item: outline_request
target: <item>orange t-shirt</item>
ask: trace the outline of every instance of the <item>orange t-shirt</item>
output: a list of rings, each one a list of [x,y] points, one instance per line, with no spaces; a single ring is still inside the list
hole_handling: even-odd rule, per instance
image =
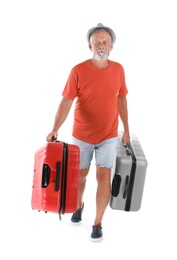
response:
[[[63,91],[62,95],[67,98],[73,100],[77,97],[74,115],[73,136],[83,141],[95,144],[99,143],[109,138],[116,137],[118,134],[118,118],[119,114],[118,107],[118,97],[125,97],[128,92],[125,81],[124,70],[121,64],[109,60],[109,65],[107,68],[101,69],[98,68],[91,63],[89,59],[72,68],[68,79],[65,87]]]

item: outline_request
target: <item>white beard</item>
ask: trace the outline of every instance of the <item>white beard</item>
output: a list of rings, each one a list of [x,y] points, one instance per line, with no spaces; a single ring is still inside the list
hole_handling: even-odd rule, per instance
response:
[[[108,52],[103,50],[99,50],[99,51],[94,52],[93,57],[98,61],[100,61],[107,60],[109,56],[109,53]]]

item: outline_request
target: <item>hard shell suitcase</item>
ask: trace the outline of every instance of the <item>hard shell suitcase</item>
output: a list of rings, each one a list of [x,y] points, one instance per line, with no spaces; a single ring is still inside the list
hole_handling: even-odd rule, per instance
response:
[[[123,145],[122,140],[122,134],[119,134],[118,139],[116,154],[115,162],[114,166],[112,170],[112,180],[111,178],[112,191],[110,201],[110,207],[116,210],[133,211],[137,211],[140,209],[141,205],[144,187],[147,167],[147,160],[143,151],[140,143],[136,135],[132,133],[131,135],[130,142],[125,146]]]
[[[57,141],[53,141],[45,144],[45,145],[35,152],[34,161],[34,166],[33,181],[31,203],[32,209],[35,209],[39,211],[58,213],[61,218],[61,214],[67,213],[71,213],[75,211],[77,206],[77,197],[79,181],[80,167],[80,152],[79,147],[73,144],[68,144],[63,142]]]

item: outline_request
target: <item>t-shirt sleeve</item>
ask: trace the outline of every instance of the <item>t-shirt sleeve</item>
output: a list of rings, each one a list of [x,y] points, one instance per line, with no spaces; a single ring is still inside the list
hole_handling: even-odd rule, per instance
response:
[[[69,99],[74,100],[77,95],[77,81],[78,83],[77,76],[77,71],[73,68],[70,73],[67,81],[63,91],[62,93],[62,97],[63,96]]]
[[[121,87],[119,93],[119,97],[125,97],[127,95],[128,91],[126,84],[125,77],[124,69],[122,66],[121,75]]]

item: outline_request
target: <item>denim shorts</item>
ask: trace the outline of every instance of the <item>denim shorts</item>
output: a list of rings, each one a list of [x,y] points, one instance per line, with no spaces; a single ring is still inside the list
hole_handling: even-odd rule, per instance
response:
[[[103,167],[110,168],[110,170],[113,166],[114,161],[115,157],[116,148],[117,144],[117,137],[107,139],[98,144],[93,144],[82,141],[74,137],[71,139],[73,140],[73,144],[76,144],[80,149],[80,169],[83,169],[89,167],[93,158],[93,154],[95,154],[95,161],[96,165]]]

